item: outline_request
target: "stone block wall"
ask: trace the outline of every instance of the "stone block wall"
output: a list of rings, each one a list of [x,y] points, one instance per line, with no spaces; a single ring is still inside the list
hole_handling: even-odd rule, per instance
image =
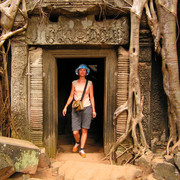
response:
[[[161,69],[162,63],[161,57],[157,57],[155,58],[157,59],[153,58],[152,63],[152,67],[151,94],[151,127],[152,141],[155,137],[157,140],[155,141],[161,141],[162,144],[165,140],[166,141],[168,134],[168,114],[167,100],[166,95],[163,88],[163,84],[162,73]]]
[[[150,129],[151,129],[150,120],[151,115],[150,112],[150,104],[151,86],[151,70],[152,66],[151,62],[152,56],[152,46],[149,44],[141,44],[140,47],[139,67],[139,74],[141,89],[141,95],[144,97],[143,112],[144,117],[142,122],[146,139],[149,145],[151,136]]]

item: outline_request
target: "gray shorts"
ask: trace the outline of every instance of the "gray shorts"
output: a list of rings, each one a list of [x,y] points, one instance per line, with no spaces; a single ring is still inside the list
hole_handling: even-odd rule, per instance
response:
[[[84,110],[76,112],[75,112],[73,108],[72,109],[71,118],[72,116],[72,131],[80,130],[82,128],[86,129],[90,129],[90,126],[92,118],[92,107],[90,106],[86,107],[85,106]]]

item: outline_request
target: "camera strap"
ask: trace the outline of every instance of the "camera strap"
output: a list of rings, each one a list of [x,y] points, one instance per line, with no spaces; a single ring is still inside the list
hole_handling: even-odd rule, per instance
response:
[[[83,92],[81,99],[81,102],[83,100],[86,89],[88,82],[88,80],[86,80],[86,82]]]

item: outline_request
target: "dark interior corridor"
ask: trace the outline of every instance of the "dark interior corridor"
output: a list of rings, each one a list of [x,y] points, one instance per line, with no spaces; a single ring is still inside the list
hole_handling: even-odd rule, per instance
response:
[[[57,59],[58,75],[58,138],[58,147],[64,152],[70,152],[71,148],[74,143],[74,139],[72,135],[71,124],[71,105],[69,105],[66,116],[64,118],[62,115],[62,110],[69,96],[71,88],[71,82],[79,77],[75,75],[75,69],[81,64],[87,64],[91,71],[87,78],[93,82],[94,90],[95,104],[96,108],[97,116],[96,118],[92,120],[91,127],[88,133],[88,137],[86,145],[87,152],[89,151],[95,152],[103,150],[103,138],[104,106],[104,58],[68,58],[66,59]]]

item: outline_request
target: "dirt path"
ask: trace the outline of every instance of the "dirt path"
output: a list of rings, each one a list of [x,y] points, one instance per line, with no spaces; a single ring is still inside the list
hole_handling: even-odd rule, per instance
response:
[[[103,180],[116,179],[129,180],[133,180],[137,177],[141,177],[141,170],[133,166],[127,165],[129,166],[122,166],[110,165],[110,164],[109,160],[102,160],[104,156],[104,154],[101,147],[90,147],[87,143],[86,150],[86,158],[82,158],[79,154],[80,153],[74,153],[70,152],[72,149],[72,145],[64,145],[60,147],[55,159],[51,159],[51,164],[50,168],[38,168],[37,173],[30,178],[49,180],[91,180]]]
[[[83,163],[85,167],[85,163],[100,164],[110,164],[109,160],[102,160],[104,156],[104,153],[88,153],[87,151],[86,156],[87,154],[86,158],[82,158],[78,153],[62,152],[58,153],[57,152],[56,159],[51,159],[51,164],[50,168],[38,168],[37,173],[31,177],[35,178],[51,180],[56,180],[58,176],[58,171],[59,167],[68,162],[69,164],[69,162],[74,163],[72,162],[79,163]],[[76,168],[71,166],[70,167],[71,171],[74,168],[74,171]],[[74,166],[76,166],[75,163]]]

